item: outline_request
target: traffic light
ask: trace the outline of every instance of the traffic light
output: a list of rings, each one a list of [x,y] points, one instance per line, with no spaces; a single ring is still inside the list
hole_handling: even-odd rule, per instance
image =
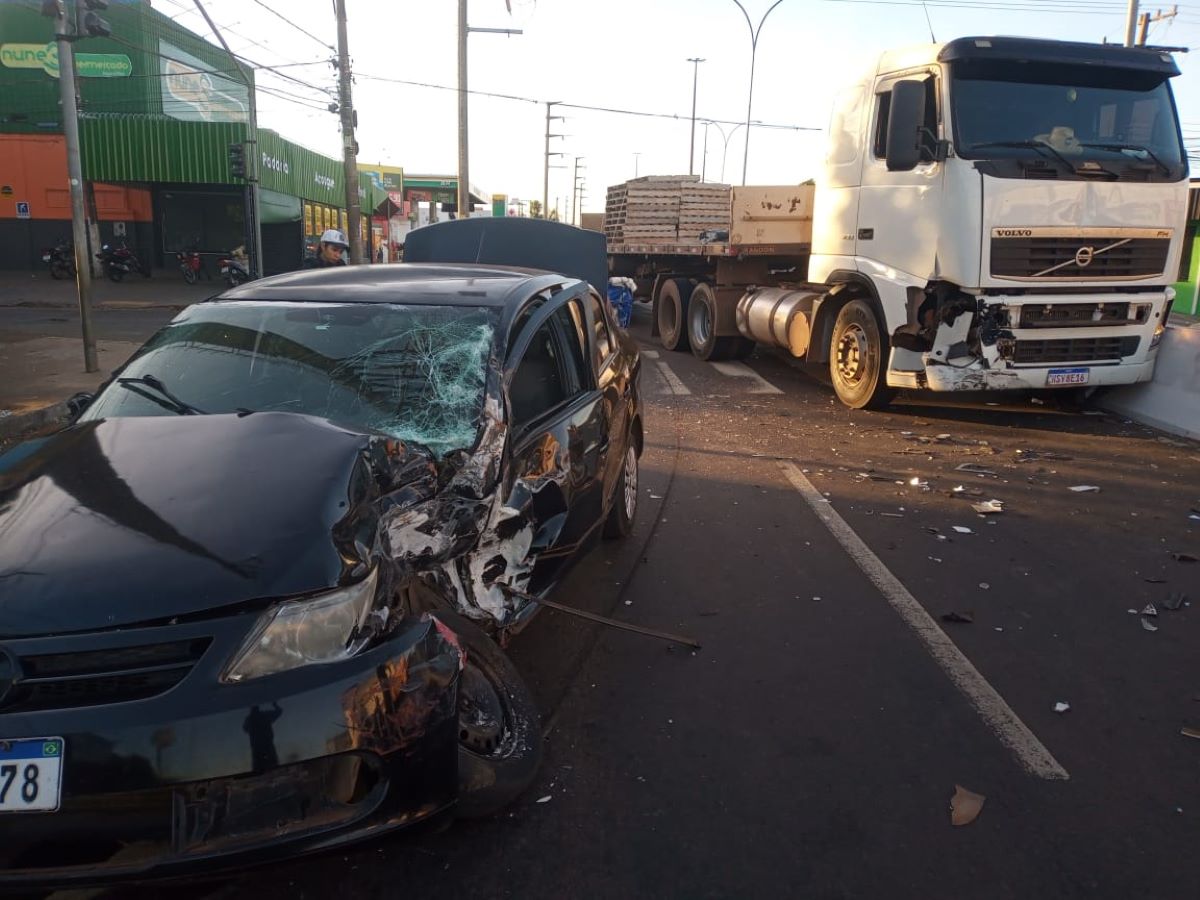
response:
[[[107,9],[109,5],[108,0],[81,0],[80,17],[80,31],[92,37],[106,37],[111,35],[111,28],[107,20],[97,15],[97,11],[101,12]],[[89,10],[84,14],[83,9]]]
[[[245,153],[245,145],[240,143],[229,144],[228,151],[229,166],[232,177],[245,180],[247,175]]]

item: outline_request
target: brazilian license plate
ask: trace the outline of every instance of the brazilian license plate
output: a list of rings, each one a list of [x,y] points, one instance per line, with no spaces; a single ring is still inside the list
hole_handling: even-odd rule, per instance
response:
[[[64,741],[60,738],[37,738],[39,739],[0,740],[0,813],[37,812],[52,812],[60,807]]]
[[[1051,369],[1048,373],[1046,383],[1049,386],[1078,385],[1085,385],[1089,383],[1090,369],[1083,367],[1077,368],[1065,368]]]

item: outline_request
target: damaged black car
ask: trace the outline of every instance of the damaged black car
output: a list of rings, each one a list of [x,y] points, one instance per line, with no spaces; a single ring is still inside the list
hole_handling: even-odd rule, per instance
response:
[[[245,285],[188,308],[133,355],[66,429],[0,455],[0,884],[68,884],[196,872],[326,848],[442,816],[491,814],[517,797],[534,779],[541,752],[540,717],[529,691],[500,647],[540,608],[538,603],[597,538],[628,535],[636,512],[642,434],[638,354],[592,286],[577,276],[467,263],[355,267],[281,276]]]

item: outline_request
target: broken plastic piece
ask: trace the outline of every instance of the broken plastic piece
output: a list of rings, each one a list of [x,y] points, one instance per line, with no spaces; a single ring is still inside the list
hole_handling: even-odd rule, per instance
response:
[[[951,821],[953,826],[964,826],[973,822],[979,815],[986,800],[986,796],[974,793],[956,784],[950,807],[951,811]]]
[[[1142,628],[1146,631],[1150,632],[1154,632],[1158,631],[1158,627],[1147,619],[1142,617],[1141,622]]]
[[[1061,714],[1070,710],[1071,708],[1069,703],[1063,701],[1055,702],[1054,708],[1054,712]]]
[[[536,800],[536,803],[540,804],[548,802],[552,799],[551,795],[546,795],[541,797]]]
[[[972,529],[968,527],[955,525],[957,526],[953,526],[954,531],[960,534],[972,534],[974,533]]]
[[[973,463],[963,463],[955,467],[957,471],[964,472],[981,476],[992,477],[999,477],[998,473],[994,471]]]
[[[982,581],[979,585],[980,589],[985,590],[990,590],[990,584]]]
[[[1171,553],[1172,558],[1179,562],[1192,563],[1199,561],[1197,557],[1189,553],[1175,552]]]
[[[1099,492],[1100,490],[1099,486],[1089,485],[1079,485],[1070,487],[1071,491],[1079,493],[1090,492]]]
[[[1141,615],[1153,617],[1157,617],[1158,612],[1153,603],[1147,605],[1141,610]]]
[[[973,510],[982,515],[995,514],[1004,513],[1003,502],[994,499],[971,505]]]

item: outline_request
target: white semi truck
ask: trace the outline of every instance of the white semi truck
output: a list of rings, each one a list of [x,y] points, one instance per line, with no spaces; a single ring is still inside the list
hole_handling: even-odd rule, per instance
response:
[[[709,359],[744,356],[759,342],[827,366],[836,393],[848,407],[884,407],[898,388],[943,391],[1066,388],[1084,389],[1149,381],[1171,305],[1185,232],[1189,169],[1169,80],[1180,72],[1167,51],[1006,37],[970,38],[883,54],[871,72],[839,94],[832,114],[824,169],[814,186],[732,188],[727,228],[692,234],[682,218],[672,240],[638,238],[638,228],[619,228],[632,213],[625,200],[607,211],[610,274],[633,277],[653,298],[655,329],[664,347]]]

